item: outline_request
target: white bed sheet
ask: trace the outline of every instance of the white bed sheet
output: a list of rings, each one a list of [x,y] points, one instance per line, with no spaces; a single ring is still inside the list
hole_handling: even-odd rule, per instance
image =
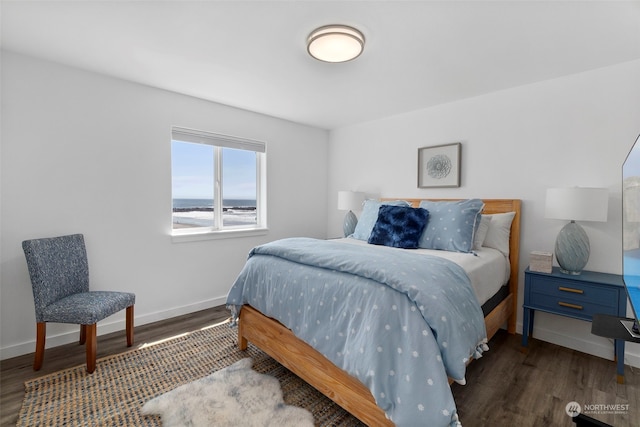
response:
[[[468,275],[476,295],[481,306],[493,296],[502,286],[508,282],[510,275],[510,267],[509,260],[499,251],[492,248],[483,247],[471,253],[449,252],[449,251],[425,249],[397,249],[400,250],[409,250],[415,253],[422,253],[448,259],[454,262],[463,268]],[[364,245],[371,245],[361,240],[350,238],[335,239],[349,244]]]

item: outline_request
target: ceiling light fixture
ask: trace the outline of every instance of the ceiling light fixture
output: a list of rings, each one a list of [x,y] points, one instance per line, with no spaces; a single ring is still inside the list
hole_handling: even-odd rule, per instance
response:
[[[363,34],[355,28],[343,25],[329,25],[318,28],[311,33],[307,40],[307,50],[312,57],[321,61],[335,63],[350,61],[358,57],[363,52],[365,40]]]

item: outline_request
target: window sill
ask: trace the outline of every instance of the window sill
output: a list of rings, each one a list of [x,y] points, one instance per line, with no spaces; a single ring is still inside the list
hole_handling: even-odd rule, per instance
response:
[[[213,240],[232,238],[237,238],[257,236],[266,235],[268,232],[268,228],[254,228],[250,229],[243,229],[215,231],[208,230],[204,231],[184,232],[171,234],[172,243],[180,243],[196,241]]]

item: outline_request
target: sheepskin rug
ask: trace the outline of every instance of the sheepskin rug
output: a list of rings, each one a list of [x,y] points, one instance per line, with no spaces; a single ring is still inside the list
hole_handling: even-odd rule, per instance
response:
[[[192,426],[256,426],[293,427],[306,426],[313,427],[313,417],[307,410],[293,406],[286,405],[283,400],[282,393],[278,380],[271,376],[258,373],[251,369],[253,362],[251,358],[245,358],[227,367],[199,380],[186,384],[146,402],[140,412],[145,415],[161,415],[163,427]]]

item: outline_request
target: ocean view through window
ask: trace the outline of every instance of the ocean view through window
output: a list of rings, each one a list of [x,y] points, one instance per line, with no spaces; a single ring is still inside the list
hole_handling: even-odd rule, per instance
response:
[[[173,228],[204,227],[214,227],[213,210],[213,199],[173,199]],[[256,225],[257,221],[256,208],[256,200],[234,199],[225,199],[223,202],[223,224],[230,226]]]
[[[172,229],[174,235],[208,232],[227,232],[237,230],[258,229],[266,227],[265,198],[265,143],[207,132],[174,127],[172,131],[171,151],[172,173]]]

